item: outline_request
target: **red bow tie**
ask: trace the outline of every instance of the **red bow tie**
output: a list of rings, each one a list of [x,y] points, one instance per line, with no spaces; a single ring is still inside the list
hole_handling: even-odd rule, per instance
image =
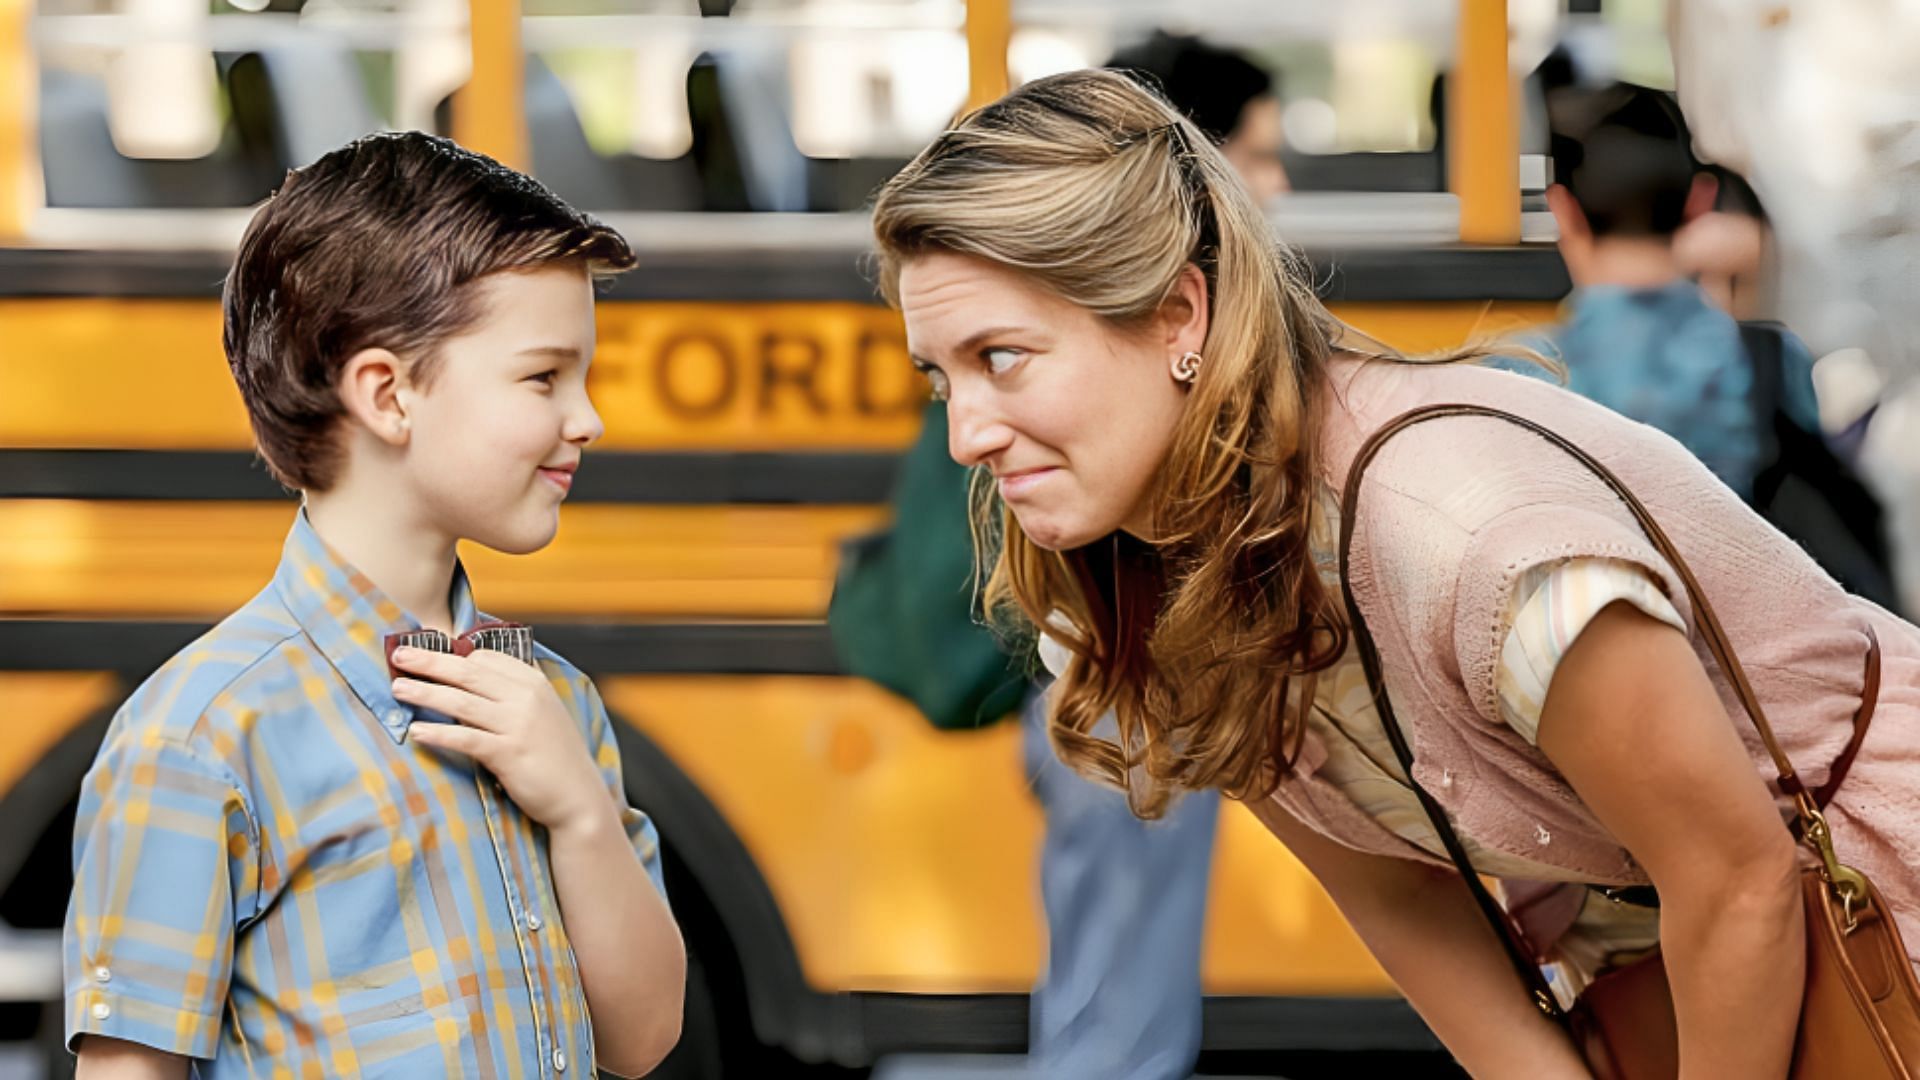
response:
[[[525,624],[489,620],[455,637],[436,629],[421,629],[385,635],[385,655],[390,672],[396,678],[402,674],[392,663],[394,649],[405,647],[464,656],[481,649],[503,653],[531,665],[535,664],[533,629]]]

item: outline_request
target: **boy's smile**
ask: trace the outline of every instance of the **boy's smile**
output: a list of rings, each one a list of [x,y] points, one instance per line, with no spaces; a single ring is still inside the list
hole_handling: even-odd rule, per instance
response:
[[[570,490],[575,473],[579,467],[579,463],[577,459],[564,465],[556,466],[544,466],[539,469],[540,475],[552,483],[564,494]]]

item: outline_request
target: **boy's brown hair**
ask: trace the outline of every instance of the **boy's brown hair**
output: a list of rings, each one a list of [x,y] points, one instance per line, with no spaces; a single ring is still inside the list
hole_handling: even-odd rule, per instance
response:
[[[224,348],[251,420],[260,455],[281,483],[304,490],[325,490],[336,480],[343,451],[333,431],[344,411],[335,384],[346,361],[363,348],[387,348],[408,364],[412,379],[424,386],[432,380],[437,344],[474,326],[481,316],[470,284],[494,273],[577,261],[598,277],[628,269],[636,260],[619,233],[572,207],[532,179],[436,135],[401,132],[372,135],[349,144],[294,172],[249,223],[224,289]]]

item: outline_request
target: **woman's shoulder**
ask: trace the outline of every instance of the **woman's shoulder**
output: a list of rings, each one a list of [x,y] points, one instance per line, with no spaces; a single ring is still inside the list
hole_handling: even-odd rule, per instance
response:
[[[1356,564],[1366,585],[1380,585],[1388,595],[1433,594],[1432,623],[1446,622],[1445,608],[1477,638],[1497,621],[1515,579],[1534,565],[1583,556],[1618,560],[1645,568],[1679,602],[1679,581],[1620,497],[1596,473],[1531,430],[1495,417],[1465,415],[1436,419],[1396,433],[1369,462],[1353,505]],[[1403,412],[1427,405],[1468,403],[1511,413],[1563,437],[1604,465],[1651,506],[1657,521],[1680,534],[1733,531],[1746,512],[1735,497],[1675,441],[1538,378],[1455,364],[1444,368],[1399,366],[1354,375],[1346,397],[1358,407],[1329,419],[1325,459],[1339,492],[1364,441]]]
[[[1658,464],[1660,471],[1676,479],[1697,471],[1703,484],[1707,476],[1683,447],[1658,431],[1625,418],[1567,390],[1545,377],[1479,365],[1341,361],[1331,369],[1321,436],[1322,470],[1333,490],[1343,490],[1347,476],[1366,443],[1400,415],[1429,406],[1464,405],[1508,413],[1552,431],[1609,466]],[[1486,415],[1455,415],[1423,422],[1392,435],[1367,466],[1367,487],[1395,491],[1461,515],[1465,526],[1520,504],[1592,499],[1597,481],[1583,466],[1522,425]]]
[[[1373,621],[1399,650],[1458,676],[1477,716],[1499,719],[1495,677],[1517,584],[1534,569],[1587,558],[1639,567],[1677,606],[1683,623],[1691,616],[1678,578],[1617,495],[1583,465],[1526,428],[1495,417],[1462,414],[1416,425],[1393,436],[1369,462],[1352,507],[1350,581],[1361,610],[1395,615]],[[1467,404],[1509,412],[1558,434],[1628,477],[1629,488],[1661,487],[1662,502],[1679,490],[1672,474],[1686,465],[1644,442],[1640,428],[1548,382],[1508,372],[1459,365],[1356,373],[1347,396],[1358,407],[1329,421],[1329,434],[1347,444],[1328,453],[1342,479],[1364,441],[1400,414],[1426,405]],[[1704,469],[1678,485],[1712,484]]]
[[[1548,370],[1516,362],[1468,362],[1402,361],[1386,359],[1339,359],[1328,367],[1327,408],[1332,425],[1349,424],[1370,434],[1404,412],[1429,405],[1456,403],[1480,405],[1528,416],[1603,409],[1560,385]]]

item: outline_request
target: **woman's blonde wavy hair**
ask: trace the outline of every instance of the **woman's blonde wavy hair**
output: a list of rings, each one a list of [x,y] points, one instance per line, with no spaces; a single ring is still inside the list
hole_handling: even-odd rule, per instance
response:
[[[1260,797],[1276,786],[1298,752],[1316,675],[1343,655],[1348,635],[1342,605],[1319,578],[1309,549],[1325,370],[1336,351],[1389,355],[1336,320],[1317,299],[1305,262],[1273,239],[1269,224],[1218,149],[1165,101],[1121,73],[1088,69],[1040,79],[963,118],[881,189],[873,213],[880,287],[897,308],[900,267],[915,256],[949,251],[1007,267],[1126,331],[1142,327],[1160,311],[1189,263],[1206,276],[1211,316],[1202,369],[1154,482],[1152,545],[1116,534],[1079,550],[1052,553],[1031,542],[977,471],[973,487],[975,547],[987,574],[984,609],[1001,628],[1024,635],[1041,625],[1074,656],[1053,690],[1051,733],[1059,757],[1082,773],[1125,790],[1137,815],[1158,817],[1175,791],[1215,787],[1236,798]],[[1117,714],[1117,743],[1092,734],[1107,709]],[[1473,348],[1441,359],[1479,355]]]

